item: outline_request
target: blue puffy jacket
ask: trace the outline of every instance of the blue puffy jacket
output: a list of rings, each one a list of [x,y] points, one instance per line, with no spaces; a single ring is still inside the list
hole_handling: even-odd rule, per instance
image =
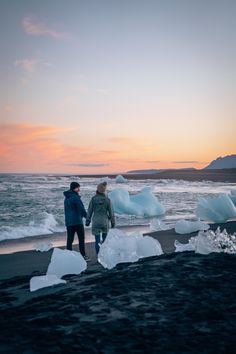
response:
[[[78,193],[71,190],[68,190],[63,193],[65,197],[64,203],[65,219],[66,226],[71,226],[76,225],[83,224],[83,222],[82,217],[86,218],[87,214],[83,204],[80,197]]]

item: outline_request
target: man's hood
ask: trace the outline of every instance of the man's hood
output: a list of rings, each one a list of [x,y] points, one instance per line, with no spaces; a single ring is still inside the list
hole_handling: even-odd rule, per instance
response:
[[[66,198],[70,198],[74,196],[75,194],[78,195],[77,193],[71,190],[68,190],[64,192],[63,193],[65,197]]]

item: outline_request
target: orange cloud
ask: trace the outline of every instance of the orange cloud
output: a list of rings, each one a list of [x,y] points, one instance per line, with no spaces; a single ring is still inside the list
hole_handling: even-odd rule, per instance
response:
[[[57,39],[65,38],[66,36],[66,34],[61,32],[59,32],[51,28],[47,25],[41,22],[37,21],[34,17],[28,16],[26,17],[24,17],[22,21],[22,25],[25,32],[30,35],[37,36],[48,36]]]

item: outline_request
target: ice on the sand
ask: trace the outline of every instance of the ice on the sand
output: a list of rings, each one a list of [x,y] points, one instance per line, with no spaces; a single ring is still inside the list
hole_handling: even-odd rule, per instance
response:
[[[171,229],[171,226],[168,225],[164,223],[164,222],[157,218],[155,218],[151,220],[150,225],[150,230],[153,231],[163,231]]]
[[[189,251],[193,251],[200,254],[208,254],[213,252],[236,253],[236,234],[228,234],[226,230],[221,231],[218,227],[215,233],[213,230],[199,231],[198,236],[190,238],[188,244],[182,244],[177,241],[175,241],[176,252]]]
[[[205,220],[209,220],[218,223],[222,223],[227,221],[228,219],[236,217],[236,207],[235,207],[233,202],[227,194],[221,194],[221,195],[214,197],[200,197],[197,205],[196,214],[200,219]]]
[[[109,198],[111,199],[115,212],[119,214],[124,214],[140,216],[149,217],[154,216],[161,215],[165,213],[165,209],[163,205],[159,202],[158,198],[154,195],[150,187],[144,187],[138,194],[134,195],[130,195],[128,191],[122,188],[118,188],[113,190],[109,193]]]
[[[50,275],[39,276],[35,276],[30,279],[30,291],[32,292],[40,289],[43,288],[59,284],[65,284],[66,282],[66,281],[59,278],[55,275],[54,274],[50,274]]]
[[[116,178],[116,183],[125,183],[128,181],[121,175],[117,175]]]
[[[48,265],[47,275],[52,274],[53,274],[60,278],[65,275],[70,274],[79,274],[87,268],[87,263],[79,252],[67,250],[63,250],[58,248],[54,248],[54,249],[49,266]]]
[[[231,190],[229,196],[230,198],[233,202],[236,207],[236,190]]]
[[[176,222],[175,227],[175,232],[179,234],[187,234],[199,231],[203,231],[208,230],[210,226],[207,224],[200,221],[201,220],[195,221],[180,220]]]
[[[195,247],[194,243],[190,242],[186,244],[181,243],[177,240],[175,240],[174,244],[175,248],[175,252],[193,251],[195,251]]]
[[[48,251],[53,248],[53,244],[50,242],[39,242],[34,244],[33,245],[33,249],[37,251],[44,252]]]
[[[126,233],[118,229],[111,229],[108,234],[104,243],[101,245],[98,256],[98,261],[106,268],[111,269],[120,263],[129,262],[135,262],[139,259],[144,257],[148,257],[157,255],[161,255],[163,252],[161,246],[159,242],[153,238],[149,236],[144,236],[139,233],[126,234]]]

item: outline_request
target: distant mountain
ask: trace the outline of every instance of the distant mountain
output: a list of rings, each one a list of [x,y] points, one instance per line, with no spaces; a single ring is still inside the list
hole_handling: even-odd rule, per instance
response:
[[[194,168],[182,168],[178,169],[152,169],[136,170],[132,170],[127,172],[127,173],[132,174],[153,174],[160,173],[166,171],[177,171],[179,170],[184,171],[182,170],[187,171],[192,171],[196,169]]]
[[[236,168],[236,154],[232,155],[230,155],[223,157],[219,157],[211,162],[208,166],[207,166],[203,169],[223,169]]]

